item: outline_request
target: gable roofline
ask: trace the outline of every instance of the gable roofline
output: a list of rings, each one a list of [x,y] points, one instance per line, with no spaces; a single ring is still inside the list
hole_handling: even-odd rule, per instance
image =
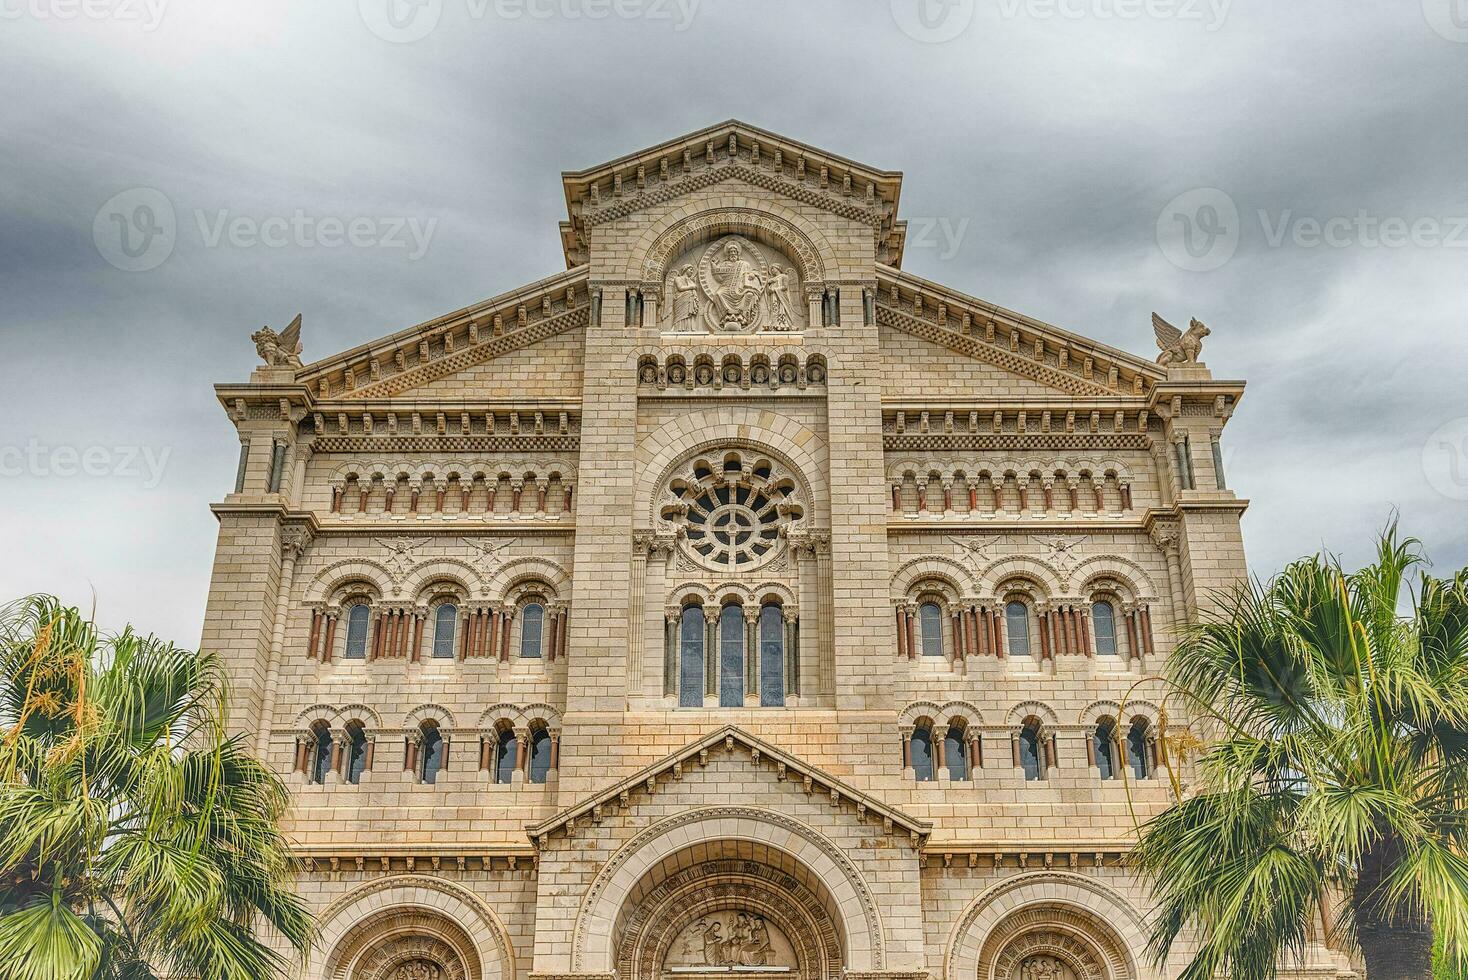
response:
[[[546,294],[562,293],[567,287],[581,285],[588,280],[589,268],[583,265],[526,284],[512,290],[378,338],[341,352],[307,363],[295,371],[296,383],[308,384],[370,358],[376,358],[439,336],[473,321],[488,324],[496,313],[512,312],[521,305],[529,306]]]
[[[760,161],[744,174],[749,177],[763,168],[769,173],[775,151],[779,151],[786,162],[803,161],[808,181],[826,169],[830,181],[838,186],[850,177],[850,200],[835,192],[830,201],[842,200],[846,207],[866,199],[872,206],[868,211],[879,226],[881,240],[888,242],[893,261],[900,264],[903,233],[897,218],[903,172],[879,169],[736,119],[730,119],[583,170],[561,172],[568,220],[560,223],[559,231],[568,266],[584,259],[584,216],[610,203],[614,197],[627,208],[643,191],[638,175],[639,167],[651,185],[646,192],[678,193],[676,185],[658,185],[661,163],[666,161],[670,171],[683,175],[683,155],[686,150],[695,171],[717,160],[719,166],[749,167],[752,144],[759,144]],[[732,136],[741,159],[733,159],[728,148]],[[824,182],[814,199],[818,201],[827,196]],[[606,197],[593,196],[598,191],[605,191]],[[873,197],[865,198],[869,184]],[[619,179],[626,192],[616,186]]]
[[[888,265],[878,263],[876,267],[878,287],[895,285],[936,297],[944,297],[954,306],[971,308],[986,313],[997,320],[1012,324],[1033,334],[1098,356],[1102,360],[1112,362],[1133,372],[1148,377],[1153,385],[1165,382],[1168,376],[1164,367],[1144,357],[1103,343],[1086,336],[1009,309]]]
[[[840,779],[735,725],[727,725],[715,730],[633,774],[565,808],[549,819],[526,827],[527,834],[537,846],[552,833],[573,821],[619,799],[622,795],[640,787],[723,743],[734,743],[768,758],[789,770],[811,779],[812,783],[881,816],[920,840],[925,840],[932,832],[932,824],[914,817],[874,797],[855,789]]]

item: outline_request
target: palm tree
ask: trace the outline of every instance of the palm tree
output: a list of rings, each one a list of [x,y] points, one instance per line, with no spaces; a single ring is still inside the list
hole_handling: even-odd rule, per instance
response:
[[[218,661],[130,631],[106,638],[77,610],[48,597],[30,597],[0,610],[0,963],[14,980],[144,980],[161,974],[228,980],[284,975],[292,949],[303,953],[310,940],[310,919],[304,904],[286,887],[294,869],[277,822],[289,802],[281,781],[225,733],[223,675]]]
[[[1468,863],[1464,850],[1468,792],[1468,569],[1445,581],[1422,576],[1415,590],[1408,577],[1423,560],[1417,540],[1398,540],[1395,522],[1380,536],[1375,563],[1349,575],[1328,555],[1299,560],[1267,584],[1254,583],[1238,591],[1221,613],[1187,629],[1168,665],[1169,680],[1212,737],[1197,766],[1195,792],[1146,824],[1135,858],[1152,875],[1159,908],[1151,940],[1159,962],[1182,935],[1201,944],[1182,977],[1197,980],[1226,974],[1233,980],[1272,978],[1282,958],[1303,953],[1312,924],[1328,919],[1332,935],[1359,948],[1370,980],[1419,980],[1433,976],[1434,935],[1450,960],[1461,965],[1468,947]],[[1335,914],[1322,913],[1337,896]]]

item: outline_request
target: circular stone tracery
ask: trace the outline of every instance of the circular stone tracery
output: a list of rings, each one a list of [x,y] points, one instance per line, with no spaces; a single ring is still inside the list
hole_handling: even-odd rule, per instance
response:
[[[658,517],[676,526],[688,554],[703,565],[718,570],[747,570],[763,565],[778,553],[783,530],[804,516],[805,510],[797,495],[796,481],[785,469],[766,457],[731,450],[721,459],[704,455],[691,461],[668,483]]]

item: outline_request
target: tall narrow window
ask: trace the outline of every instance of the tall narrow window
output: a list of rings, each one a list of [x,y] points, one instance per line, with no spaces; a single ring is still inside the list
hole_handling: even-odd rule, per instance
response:
[[[680,624],[679,679],[679,705],[683,707],[702,707],[704,698],[705,642],[706,619],[702,606],[691,604],[683,608]]]
[[[926,656],[943,657],[942,612],[938,604],[933,602],[924,602],[919,608],[919,618],[922,641],[922,654]]]
[[[346,781],[353,784],[359,783],[362,774],[366,768],[367,747],[368,743],[364,726],[359,722],[354,721],[345,726],[349,738],[348,749],[348,758],[346,766]]]
[[[546,728],[536,728],[530,737],[530,753],[528,767],[529,782],[541,784],[546,782],[549,775],[552,739]]]
[[[520,657],[525,658],[540,658],[542,654],[542,638],[544,615],[544,607],[540,603],[532,602],[524,606],[521,612],[521,646]]]
[[[910,742],[910,761],[917,781],[931,781],[935,779],[932,751],[932,731],[925,725],[920,725],[913,730]]]
[[[732,603],[721,608],[719,627],[719,702],[721,707],[741,707],[744,702],[744,642],[745,624],[743,610],[740,605]]]
[[[345,653],[347,659],[365,659],[370,615],[370,608],[364,603],[356,603],[351,606],[348,614]]]
[[[1127,734],[1127,750],[1128,760],[1136,779],[1148,779],[1151,773],[1150,761],[1148,757],[1148,722],[1142,718],[1137,718],[1132,723]]]
[[[785,662],[783,609],[779,604],[772,603],[762,606],[759,621],[759,635],[760,705],[766,707],[777,707],[785,705]]]
[[[314,727],[315,739],[311,760],[310,781],[318,784],[325,783],[327,774],[331,768],[331,760],[333,744],[330,728],[324,723],[319,723]]]
[[[423,783],[432,784],[436,782],[436,777],[443,765],[445,742],[436,725],[426,723],[422,726],[421,761],[420,778]]]
[[[944,738],[944,760],[952,780],[968,780],[970,765],[968,760],[963,728],[957,725],[949,725]]]
[[[1026,780],[1041,780],[1044,776],[1044,767],[1039,726],[1036,722],[1030,721],[1023,726],[1019,736],[1019,761]]]
[[[1093,604],[1092,611],[1096,653],[1102,656],[1114,656],[1118,653],[1116,637],[1114,608],[1110,602],[1102,600]]]
[[[1115,722],[1109,718],[1104,718],[1097,725],[1093,735],[1095,761],[1101,780],[1111,780],[1117,778],[1116,753],[1116,737]]]
[[[517,742],[514,730],[508,727],[500,730],[496,740],[495,751],[495,782],[501,784],[509,784],[516,767]]]
[[[443,603],[437,607],[435,615],[435,625],[432,656],[436,658],[452,658],[454,654],[454,645],[457,625],[458,607],[451,603]]]
[[[1014,600],[1007,603],[1005,613],[1008,650],[1009,656],[1030,656],[1029,620],[1028,606],[1022,601]]]

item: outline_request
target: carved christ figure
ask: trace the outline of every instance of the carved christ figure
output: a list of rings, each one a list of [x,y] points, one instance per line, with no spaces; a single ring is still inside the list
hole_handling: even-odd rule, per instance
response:
[[[730,242],[723,248],[722,255],[710,262],[710,271],[716,287],[711,298],[714,321],[726,330],[740,330],[749,327],[754,321],[764,289],[764,284],[754,264],[744,257],[743,250],[737,242]]]
[[[790,300],[789,291],[791,280],[790,271],[787,267],[773,266],[765,287],[769,302],[770,311],[775,329],[790,329],[794,323],[794,313]]]
[[[698,290],[694,267],[690,265],[686,265],[672,276],[671,283],[674,292],[672,315],[674,332],[698,332],[699,303]]]

